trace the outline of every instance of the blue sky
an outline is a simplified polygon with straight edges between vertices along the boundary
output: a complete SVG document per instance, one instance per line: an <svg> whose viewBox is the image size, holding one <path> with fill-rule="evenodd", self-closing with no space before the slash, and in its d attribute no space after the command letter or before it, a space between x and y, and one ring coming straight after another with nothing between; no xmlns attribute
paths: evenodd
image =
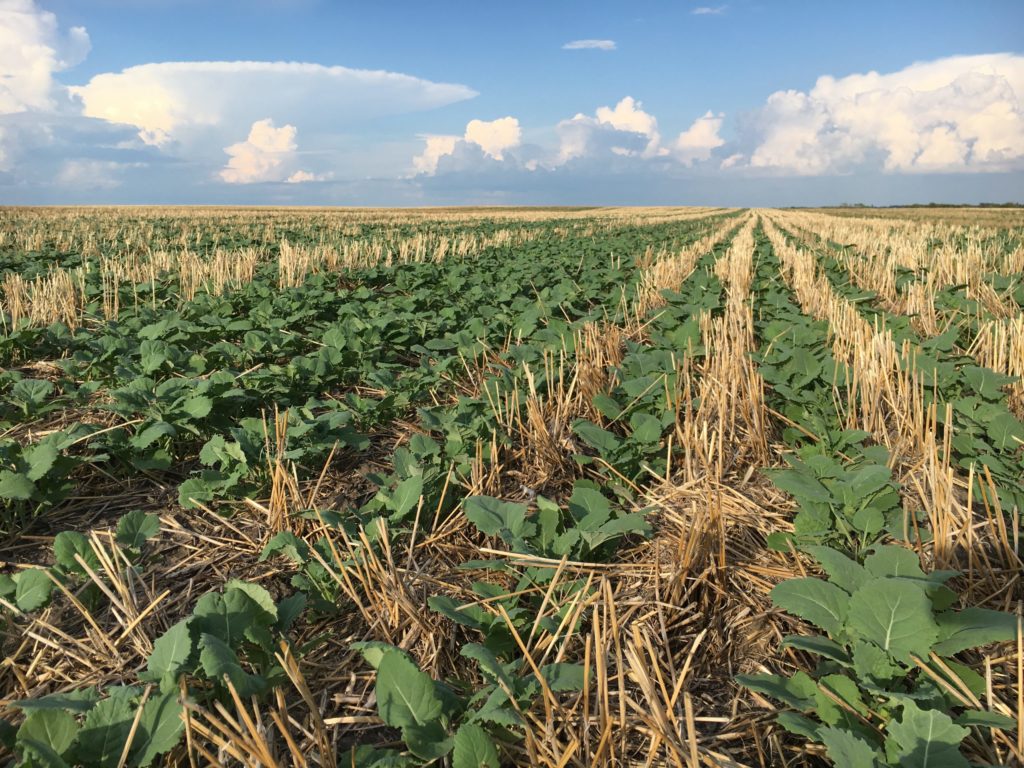
<svg viewBox="0 0 1024 768"><path fill-rule="evenodd" d="M0 203L136 203L363 204L539 203L777 205L849 202L998 201L1024 198L1024 2L917 2L883 3L734 2L707 6L681 2L351 3L308 0L0 0Z"/></svg>

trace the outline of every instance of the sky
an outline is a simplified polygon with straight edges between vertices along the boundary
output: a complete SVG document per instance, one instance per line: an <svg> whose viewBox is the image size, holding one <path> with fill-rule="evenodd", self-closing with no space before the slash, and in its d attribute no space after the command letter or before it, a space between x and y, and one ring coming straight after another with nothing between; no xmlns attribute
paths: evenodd
<svg viewBox="0 0 1024 768"><path fill-rule="evenodd" d="M1024 2L805 2L737 0L715 5L662 0L481 3L460 1L354 3L334 0L0 0L0 204L450 205L454 204L787 206L853 203L1024 202Z"/></svg>

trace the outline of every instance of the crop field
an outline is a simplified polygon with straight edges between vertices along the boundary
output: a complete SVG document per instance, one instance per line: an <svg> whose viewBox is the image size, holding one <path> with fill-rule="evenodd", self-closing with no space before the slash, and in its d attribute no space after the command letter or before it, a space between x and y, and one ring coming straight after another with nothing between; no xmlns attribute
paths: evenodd
<svg viewBox="0 0 1024 768"><path fill-rule="evenodd" d="M0 765L57 766L449 766L812 766L925 768L1024 764L1024 550L1024 218L1017 209L974 209L468 208L464 209L6 208L0 220Z"/></svg>

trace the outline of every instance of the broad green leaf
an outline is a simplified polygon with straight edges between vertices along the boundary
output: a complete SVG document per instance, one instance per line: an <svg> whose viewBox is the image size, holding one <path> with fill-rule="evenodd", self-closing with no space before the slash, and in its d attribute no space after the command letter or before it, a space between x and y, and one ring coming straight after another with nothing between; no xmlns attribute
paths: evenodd
<svg viewBox="0 0 1024 768"><path fill-rule="evenodd" d="M100 698L98 694L94 688L87 688L69 692L64 694L52 694L38 698L12 701L10 705L27 712L39 710L66 710L76 713L84 713L90 710Z"/></svg>
<svg viewBox="0 0 1024 768"><path fill-rule="evenodd" d="M309 545L290 531L282 531L273 536L263 549L259 557L261 562L276 554L281 554L287 557L295 563L301 565L307 562L309 558Z"/></svg>
<svg viewBox="0 0 1024 768"><path fill-rule="evenodd" d="M875 768L878 764L879 754L868 742L846 730L833 727L824 727L818 730L820 740L826 747L828 757L836 768Z"/></svg>
<svg viewBox="0 0 1024 768"><path fill-rule="evenodd" d="M806 470L802 471L793 469L781 469L766 472L774 485L802 502L806 501L828 503L833 499L830 491L818 479L814 477Z"/></svg>
<svg viewBox="0 0 1024 768"><path fill-rule="evenodd" d="M967 727L994 728L1011 731L1016 728L1017 723L1014 719L999 713L987 711L967 710L959 715L955 720L956 724Z"/></svg>
<svg viewBox="0 0 1024 768"><path fill-rule="evenodd" d="M428 597L427 604L430 609L443 615L458 624L479 630L486 624L490 622L491 617L481 605L471 603L463 604L458 603L448 596L440 595Z"/></svg>
<svg viewBox="0 0 1024 768"><path fill-rule="evenodd" d="M787 580L777 585L771 592L772 601L777 606L800 618L810 621L831 635L836 636L841 633L846 619L850 596L834 584L815 578L807 577Z"/></svg>
<svg viewBox="0 0 1024 768"><path fill-rule="evenodd" d="M465 499L464 514L480 531L488 535L504 538L503 531L514 537L527 537L535 532L535 524L526 520L526 505L506 502L488 496L476 496Z"/></svg>
<svg viewBox="0 0 1024 768"><path fill-rule="evenodd" d="M209 415L213 407L213 400L205 396L195 396L184 401L181 407L184 412L195 419L202 419Z"/></svg>
<svg viewBox="0 0 1024 768"><path fill-rule="evenodd" d="M583 665L571 663L553 663L542 667L540 671L550 689L557 692L568 691L583 691L586 670Z"/></svg>
<svg viewBox="0 0 1024 768"><path fill-rule="evenodd" d="M45 403L53 392L54 386L49 380L29 379L22 379L14 384L11 388L10 395L11 400L17 403L37 407Z"/></svg>
<svg viewBox="0 0 1024 768"><path fill-rule="evenodd" d="M192 627L195 632L215 635L230 646L234 646L244 637L245 631L263 616L263 610L241 589L228 589L223 594L211 592L201 596L193 610L193 620Z"/></svg>
<svg viewBox="0 0 1024 768"><path fill-rule="evenodd" d="M873 643L901 661L908 662L911 653L926 659L938 636L938 628L932 616L932 607L924 590L915 584L900 579L880 578L869 582L856 591L849 602L848 628L851 632Z"/></svg>
<svg viewBox="0 0 1024 768"><path fill-rule="evenodd" d="M69 748L74 741L78 731L78 725L73 715L66 711L59 709L39 709L29 713L17 732L17 740L22 742L30 740L46 745L58 755L63 755Z"/></svg>
<svg viewBox="0 0 1024 768"><path fill-rule="evenodd" d="M853 470L849 479L850 487L855 499L862 500L885 487L891 480L891 470L885 465L870 464Z"/></svg>
<svg viewBox="0 0 1024 768"><path fill-rule="evenodd" d="M395 652L407 657L404 651L390 644L379 641L358 641L351 644L352 648L359 651L370 666L379 671L380 664L387 652Z"/></svg>
<svg viewBox="0 0 1024 768"><path fill-rule="evenodd" d="M993 442L993 447L999 450L1015 451L1024 445L1024 424L1007 411L1002 415L990 420L986 426L988 436Z"/></svg>
<svg viewBox="0 0 1024 768"><path fill-rule="evenodd" d="M934 651L941 655L953 655L961 651L1001 641L1013 639L1016 635L1016 618L1013 614L975 607L971 607L961 611L945 611L936 616L938 627L938 641L934 646Z"/></svg>
<svg viewBox="0 0 1024 768"><path fill-rule="evenodd" d="M925 575L921 568L918 556L912 551L904 547L893 545L877 546L874 552L865 558L864 567L874 577L903 577L924 579Z"/></svg>
<svg viewBox="0 0 1024 768"><path fill-rule="evenodd" d="M20 610L30 612L40 609L48 602L54 585L46 570L42 568L30 568L17 573L13 578L16 584L15 603Z"/></svg>
<svg viewBox="0 0 1024 768"><path fill-rule="evenodd" d="M225 676L229 679L240 697L245 698L262 693L266 688L266 681L259 677L248 673L243 670L235 651L215 635L203 633L200 638L200 664L207 677L211 680L223 685Z"/></svg>
<svg viewBox="0 0 1024 768"><path fill-rule="evenodd" d="M113 695L101 701L89 712L79 733L74 751L79 763L100 768L116 768L134 721L136 709L132 702L131 697L123 695Z"/></svg>
<svg viewBox="0 0 1024 768"><path fill-rule="evenodd" d="M393 651L386 651L380 661L377 675L376 690L378 713L384 722L394 727L413 725L423 726L437 719L442 713L442 702L436 693L433 680L425 674L403 654Z"/></svg>
<svg viewBox="0 0 1024 768"><path fill-rule="evenodd" d="M63 531L55 536L53 544L54 557L57 564L67 572L86 574L85 570L74 557L78 555L95 571L99 566L98 558L85 536L77 531Z"/></svg>
<svg viewBox="0 0 1024 768"><path fill-rule="evenodd" d="M736 679L739 684L758 692L779 700L795 709L806 711L813 707L817 690L817 686L813 679L803 671L797 671L792 677L788 678L772 674L744 675L737 675Z"/></svg>
<svg viewBox="0 0 1024 768"><path fill-rule="evenodd" d="M139 732L133 745L133 757L137 764L143 768L151 764L158 756L167 752L174 748L180 740L184 726L182 718L183 708L179 700L179 692L175 689L162 694L157 694L150 697L145 704L139 722Z"/></svg>
<svg viewBox="0 0 1024 768"><path fill-rule="evenodd" d="M868 580L869 576L864 567L840 552L825 546L807 546L802 549L816 559L829 576L829 581L851 594Z"/></svg>
<svg viewBox="0 0 1024 768"><path fill-rule="evenodd" d="M121 546L135 550L140 550L147 540L157 535L161 529L158 515L146 513L140 510L135 510L126 514L119 520L116 531L116 540Z"/></svg>
<svg viewBox="0 0 1024 768"><path fill-rule="evenodd" d="M455 736L452 760L452 768L500 768L500 759L493 741L484 729L477 725L470 723L465 723L460 727Z"/></svg>
<svg viewBox="0 0 1024 768"><path fill-rule="evenodd" d="M819 655L833 660L845 665L851 664L852 660L844 648L832 640L819 636L785 636L782 642L783 647L790 647Z"/></svg>
<svg viewBox="0 0 1024 768"><path fill-rule="evenodd" d="M277 620L277 607L268 590L257 584L236 579L232 579L227 582L224 589L226 598L233 590L238 590L250 598L263 614L261 618L264 623L274 624Z"/></svg>
<svg viewBox="0 0 1024 768"><path fill-rule="evenodd" d="M474 643L464 645L460 652L463 656L476 660L484 674L500 682L508 689L514 689L514 683L511 677L498 660L492 651L482 645Z"/></svg>
<svg viewBox="0 0 1024 768"><path fill-rule="evenodd" d="M159 682L163 690L170 690L192 655L195 645L190 625L193 618L189 617L176 623L155 641L152 652L148 660L146 679Z"/></svg>
<svg viewBox="0 0 1024 768"><path fill-rule="evenodd" d="M910 700L904 704L901 721L890 723L885 751L903 768L967 768L969 764L959 751L959 744L969 733L969 729L955 725L948 715L938 710L922 710Z"/></svg>
<svg viewBox="0 0 1024 768"><path fill-rule="evenodd" d="M0 499L4 499L25 501L31 499L35 491L35 485L26 474L15 472L8 470L2 470L0 473Z"/></svg>
<svg viewBox="0 0 1024 768"><path fill-rule="evenodd" d="M423 492L423 476L412 476L399 483L391 497L389 505L392 511L391 520L400 520L410 513L417 505Z"/></svg>
<svg viewBox="0 0 1024 768"><path fill-rule="evenodd" d="M32 483L43 479L53 466L59 456L58 447L52 442L42 442L24 450L23 455L28 467L26 476Z"/></svg>
<svg viewBox="0 0 1024 768"><path fill-rule="evenodd" d="M402 727L402 733L403 739L411 752L421 759L431 761L437 760L448 754L453 749L453 739L447 735L440 721L434 720L423 725L409 724Z"/></svg>
<svg viewBox="0 0 1024 768"><path fill-rule="evenodd" d="M791 711L782 711L777 715L776 720L779 725L791 733L804 737L812 741L820 741L818 733L821 725L804 716Z"/></svg>

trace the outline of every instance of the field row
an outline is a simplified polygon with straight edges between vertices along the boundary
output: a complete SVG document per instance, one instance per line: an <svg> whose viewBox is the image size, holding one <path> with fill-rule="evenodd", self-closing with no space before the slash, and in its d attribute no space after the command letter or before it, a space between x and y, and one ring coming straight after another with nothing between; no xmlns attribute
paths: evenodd
<svg viewBox="0 0 1024 768"><path fill-rule="evenodd" d="M805 211L625 210L419 216L268 213L273 233L250 245L259 217L240 212L84 213L64 239L0 240L6 262L0 391L0 508L9 569L0 579L4 627L0 736L24 765L430 765L812 765L1007 764L1023 759L1020 508L1024 505L1020 252L1018 231L844 218ZM202 249L183 240L170 256L141 248L88 256L80 246L99 231L109 241L156 242L201 232ZM47 301L62 274L74 298ZM50 214L18 211L42 232Z"/></svg>

